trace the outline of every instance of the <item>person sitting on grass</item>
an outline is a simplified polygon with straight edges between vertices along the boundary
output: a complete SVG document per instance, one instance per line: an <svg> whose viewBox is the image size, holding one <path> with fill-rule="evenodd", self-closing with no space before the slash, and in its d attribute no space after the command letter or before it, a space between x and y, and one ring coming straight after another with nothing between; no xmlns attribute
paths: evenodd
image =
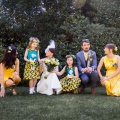
<svg viewBox="0 0 120 120"><path fill-rule="evenodd" d="M73 55L67 55L66 58L66 65L60 72L56 71L56 74L60 76L64 74L65 73L66 73L66 77L64 77L64 78L60 80L60 82L62 86L62 91L65 92L73 92L74 94L78 94L78 88L80 85L81 80L80 80L78 72L78 69L75 65L75 56Z"/></svg>
<svg viewBox="0 0 120 120"><path fill-rule="evenodd" d="M17 95L16 91L15 90L16 87L21 80L20 76L19 75L19 59L17 58L17 54L18 54L17 50L15 46L8 46L6 50L5 54L1 62L0 63L0 68L1 72L0 70L1 74L0 76L1 80L0 79L1 83L1 89L3 89L3 90L4 91L4 87L5 85L5 88L12 87L12 93L13 95ZM1 92L3 93L0 95L3 96L4 96L4 92ZM4 84L2 83L4 80Z"/></svg>

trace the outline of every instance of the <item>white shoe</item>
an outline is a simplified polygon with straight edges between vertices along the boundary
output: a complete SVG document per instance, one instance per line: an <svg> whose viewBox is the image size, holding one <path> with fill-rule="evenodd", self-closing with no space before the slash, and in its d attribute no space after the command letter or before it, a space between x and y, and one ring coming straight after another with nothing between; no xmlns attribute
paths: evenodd
<svg viewBox="0 0 120 120"><path fill-rule="evenodd" d="M31 88L30 87L29 94L33 94L33 89Z"/></svg>
<svg viewBox="0 0 120 120"><path fill-rule="evenodd" d="M36 93L34 86L32 89L33 93Z"/></svg>
<svg viewBox="0 0 120 120"><path fill-rule="evenodd" d="M36 93L35 89L34 91L33 89L33 93Z"/></svg>

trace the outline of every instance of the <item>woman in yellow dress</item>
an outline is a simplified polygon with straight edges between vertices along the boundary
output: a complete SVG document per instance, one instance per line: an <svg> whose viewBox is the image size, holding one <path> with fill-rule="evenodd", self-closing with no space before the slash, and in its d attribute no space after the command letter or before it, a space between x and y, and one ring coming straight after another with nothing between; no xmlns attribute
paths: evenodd
<svg viewBox="0 0 120 120"><path fill-rule="evenodd" d="M2 84L2 81L4 81L4 84L5 88L10 87L12 87L12 94L15 95L17 94L15 90L16 87L21 80L21 78L19 76L19 59L17 57L17 51L16 47L12 46L8 46L8 48L7 48L4 56L1 62L0 63L0 71L1 69L0 73L1 71L0 78L2 80L0 80Z"/></svg>
<svg viewBox="0 0 120 120"><path fill-rule="evenodd" d="M120 57L117 55L115 55L115 52L117 52L117 47L113 44L107 44L105 47L104 51L106 55L107 56L102 57L99 63L98 67L97 71L98 69L98 73L100 77L101 84L104 86L105 86L107 94L107 95L114 96L120 96ZM103 76L100 71L102 66L103 66L104 63L106 70L106 76Z"/></svg>

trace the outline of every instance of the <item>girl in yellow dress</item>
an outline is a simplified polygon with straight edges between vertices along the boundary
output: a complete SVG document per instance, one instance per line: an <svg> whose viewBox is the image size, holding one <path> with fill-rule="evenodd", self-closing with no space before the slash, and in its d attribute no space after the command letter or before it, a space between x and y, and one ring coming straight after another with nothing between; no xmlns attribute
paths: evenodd
<svg viewBox="0 0 120 120"><path fill-rule="evenodd" d="M16 95L17 94L15 90L16 87L21 80L21 78L19 76L19 59L17 57L17 50L15 46L8 46L8 47L2 60L0 66L1 72L0 70L1 74L1 81L4 81L4 84L5 88L10 87L12 87L12 91L13 95Z"/></svg>
<svg viewBox="0 0 120 120"><path fill-rule="evenodd" d="M98 69L98 73L100 77L101 83L104 87L105 86L107 94L107 95L114 96L120 96L120 57L117 55L115 55L115 52L117 52L117 47L113 44L107 44L105 47L104 51L105 51L106 56L102 57L99 63L98 67L97 71ZM106 76L103 76L100 71L102 66L103 66L104 63L106 70Z"/></svg>
<svg viewBox="0 0 120 120"><path fill-rule="evenodd" d="M28 46L25 52L24 59L26 62L25 68L24 71L24 79L29 80L29 94L31 94L35 93L35 86L38 78L39 79L40 79L39 66L40 61L39 50L39 42L38 38L32 37L30 37L29 45Z"/></svg>
<svg viewBox="0 0 120 120"><path fill-rule="evenodd" d="M60 81L62 87L62 91L65 92L73 92L74 94L78 94L78 88L80 85L81 81L79 77L78 69L75 65L75 56L73 55L67 55L66 58L66 66L59 72L56 71L56 74L60 76L65 73L66 73L66 77L62 78Z"/></svg>

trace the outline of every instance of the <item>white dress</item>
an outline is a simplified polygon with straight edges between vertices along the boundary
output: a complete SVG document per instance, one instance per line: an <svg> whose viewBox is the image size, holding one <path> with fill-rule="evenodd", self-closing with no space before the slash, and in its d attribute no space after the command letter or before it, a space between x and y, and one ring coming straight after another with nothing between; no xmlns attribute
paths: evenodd
<svg viewBox="0 0 120 120"><path fill-rule="evenodd" d="M55 73L51 73L47 71L47 68L45 64L43 62L43 72L40 80L37 85L37 92L43 94L52 95L53 93L53 89L55 89L57 94L59 94L61 92L62 88L58 78L56 74ZM58 69L58 67L54 68L57 69Z"/></svg>

